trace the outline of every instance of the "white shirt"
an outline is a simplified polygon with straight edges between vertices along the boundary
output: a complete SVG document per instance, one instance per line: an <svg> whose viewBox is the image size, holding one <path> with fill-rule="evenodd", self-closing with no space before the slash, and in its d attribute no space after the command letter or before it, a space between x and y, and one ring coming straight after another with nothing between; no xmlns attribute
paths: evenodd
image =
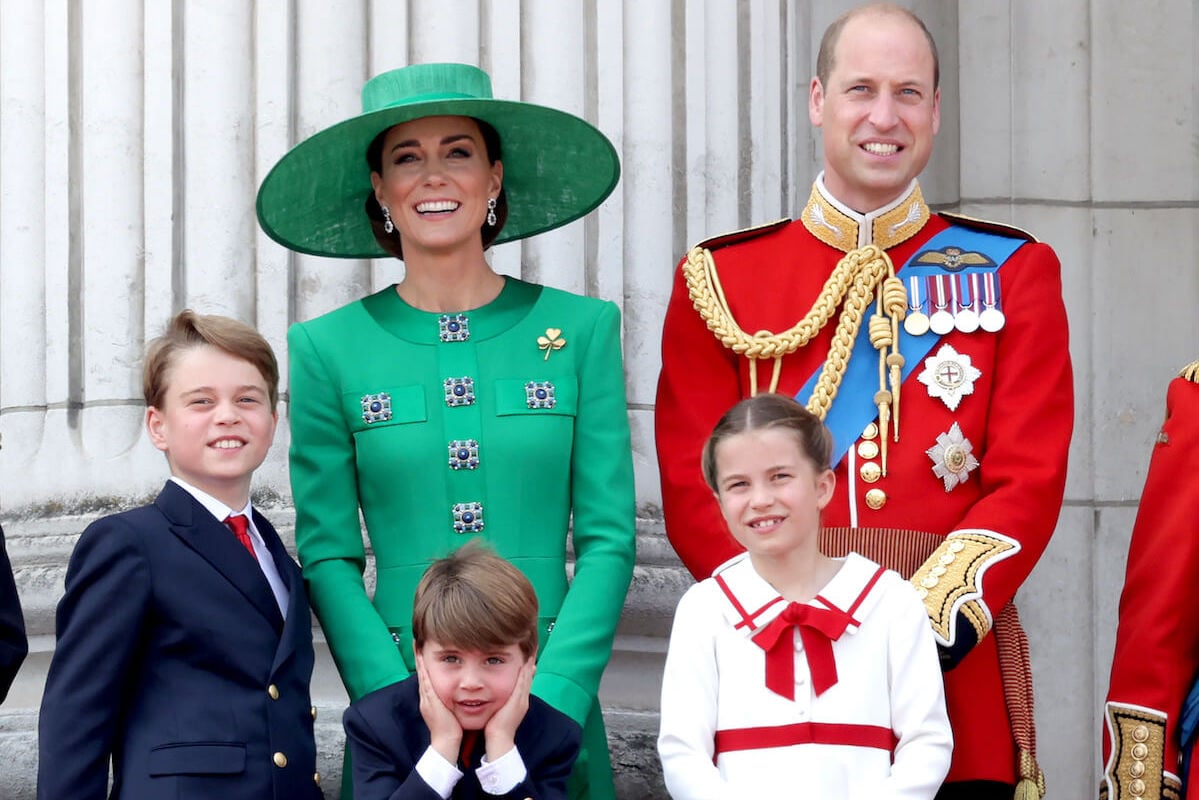
<svg viewBox="0 0 1199 800"><path fill-rule="evenodd" d="M210 495L175 476L171 476L171 480L185 490L218 520L223 524L227 516L244 513L249 523L248 530L250 540L253 545L259 566L269 584L282 616L286 619L290 595L287 587L280 574L269 549L254 523L252 512L252 505L249 501L242 510L234 510Z"/></svg>
<svg viewBox="0 0 1199 800"><path fill-rule="evenodd" d="M716 571L746 614L737 609L713 576L688 589L677 607L666 661L661 700L661 726L658 744L666 785L675 800L743 800L747 797L834 797L840 800L931 800L949 771L952 743L937 652L926 612L913 587L892 571L879 572L878 565L852 552L837 574L809 605L851 610L854 621L832 645L838 681L816 697L801 637L793 629L795 700L790 700L765 687L765 651L750 638L788 605L754 569L746 554L728 562ZM886 749L845 744L810 743L723 752L715 757L715 732L729 729L803 727L802 723L828 723L891 730L896 742L893 753Z"/></svg>
<svg viewBox="0 0 1199 800"><path fill-rule="evenodd" d="M517 748L513 748L494 762L489 762L484 754L476 771L481 786L486 794L501 796L510 792L527 777L527 769ZM430 745L416 764L415 769L421 778L444 800L449 800L456 785L464 777L464 773L447 760Z"/></svg>

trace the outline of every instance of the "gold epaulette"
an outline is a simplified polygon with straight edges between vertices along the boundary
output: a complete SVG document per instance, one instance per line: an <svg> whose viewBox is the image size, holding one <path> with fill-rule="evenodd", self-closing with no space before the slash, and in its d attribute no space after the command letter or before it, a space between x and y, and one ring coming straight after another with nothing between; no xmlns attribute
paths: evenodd
<svg viewBox="0 0 1199 800"><path fill-rule="evenodd" d="M719 248L749 240L774 231L792 222L791 218L784 218L771 222L711 237L698 243L694 246L712 251Z"/></svg>
<svg viewBox="0 0 1199 800"><path fill-rule="evenodd" d="M1187 365L1179 372L1179 376L1193 383L1199 383L1199 361L1194 361Z"/></svg>
<svg viewBox="0 0 1199 800"><path fill-rule="evenodd" d="M1031 242L1039 241L1033 234L1025 230L1009 224L975 218L955 213L942 211L937 214L951 223L972 229L1025 240Z"/></svg>

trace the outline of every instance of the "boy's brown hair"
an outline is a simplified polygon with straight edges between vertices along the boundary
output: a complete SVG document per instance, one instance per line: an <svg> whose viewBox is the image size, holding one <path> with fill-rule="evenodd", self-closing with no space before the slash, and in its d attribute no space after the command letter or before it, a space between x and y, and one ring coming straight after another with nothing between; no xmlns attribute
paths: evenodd
<svg viewBox="0 0 1199 800"><path fill-rule="evenodd" d="M172 318L165 333L151 341L148 347L143 368L143 396L148 407L162 408L168 381L168 374L181 352L203 345L213 346L256 367L267 384L271 409L275 408L278 401L279 368L274 352L264 337L251 326L231 318L217 315L200 315L189 309L185 309Z"/></svg>
<svg viewBox="0 0 1199 800"><path fill-rule="evenodd" d="M413 640L418 650L427 641L469 650L490 651L517 644L527 659L536 653L538 642L538 601L532 584L518 568L476 540L468 543L447 557L435 561L423 575L415 592L413 618Z"/></svg>

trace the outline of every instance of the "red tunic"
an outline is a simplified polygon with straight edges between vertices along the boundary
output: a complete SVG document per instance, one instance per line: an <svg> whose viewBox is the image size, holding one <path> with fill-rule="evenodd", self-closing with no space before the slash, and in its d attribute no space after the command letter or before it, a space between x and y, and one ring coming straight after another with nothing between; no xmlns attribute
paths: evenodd
<svg viewBox="0 0 1199 800"><path fill-rule="evenodd" d="M1199 362L1168 386L1166 419L1155 444L1130 543L1125 583L1121 597L1115 652L1105 710L1103 745L1105 769L1104 784L1108 798L1142 797L1148 800L1178 797L1179 771L1178 719L1184 700L1199 667L1199 621L1192 598L1199 573L1199 493L1195 487L1194 467L1199 440ZM1187 796L1199 797L1199 764L1193 754ZM1138 778L1142 786L1130 786Z"/></svg>
<svg viewBox="0 0 1199 800"><path fill-rule="evenodd" d="M861 438L836 467L837 492L824 514L824 525L908 529L944 536L969 531L952 552L964 551L978 571L961 575L953 563L926 599L940 646L961 663L945 674L947 703L956 741L949 781L990 780L1014 783L1016 755L1001 684L994 636L986 636L993 615L1008 603L1034 566L1054 530L1062 500L1073 415L1072 383L1059 262L1049 246L1031 242L1021 245L999 271L1005 326L999 333L949 333L927 354L933 356L943 343L966 355L981 373L954 411L919 382L920 364L901 385L900 441L888 441L887 475L870 484L862 478ZM666 531L677 553L696 578L708 577L716 566L739 552L701 475L699 452L721 414L750 392L749 361L721 345L694 309L680 268L666 315L656 413L656 432ZM844 252L818 239L800 220L725 245L709 244L731 313L743 330L781 332L793 326L809 309ZM926 453L956 422L980 465L951 490L933 473L934 460ZM836 316L814 341L783 359L778 391L793 396L826 359ZM899 235L909 237L886 250L897 270L949 221L935 215ZM769 388L772 361L758 362L758 390ZM877 510L867 505L866 493L873 489L885 492L885 502ZM940 548L916 575L920 579L947 554ZM924 206L916 188L897 204L901 212L912 199ZM947 585L958 578L973 594L954 591ZM970 621L971 636L960 635L962 620ZM853 220L832 219L839 230ZM816 220L827 221L828 206ZM804 215L811 226L811 203Z"/></svg>

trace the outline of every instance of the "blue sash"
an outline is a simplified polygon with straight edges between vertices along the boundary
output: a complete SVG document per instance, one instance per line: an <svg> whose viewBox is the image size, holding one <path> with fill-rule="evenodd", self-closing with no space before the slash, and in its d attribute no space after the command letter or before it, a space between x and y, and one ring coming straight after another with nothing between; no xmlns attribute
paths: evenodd
<svg viewBox="0 0 1199 800"><path fill-rule="evenodd" d="M995 272L1026 240L993 234L952 225L933 237L908 260L898 272L904 277ZM835 400L824 421L833 436L833 448L830 466L835 467L868 424L877 418L879 412L873 398L879 388L877 351L870 342L868 327L869 310L863 320ZM905 359L901 377L902 384L919 365L942 337L931 332L915 337L908 334L901 324L899 328L899 351ZM965 253L982 253L990 263L968 265L955 269L936 263L919 263L923 257L928 262L928 255L941 253L951 247ZM799 403L806 404L811 397L821 372L823 363L794 397Z"/></svg>
<svg viewBox="0 0 1199 800"><path fill-rule="evenodd" d="M1191 754L1199 728L1199 678L1191 687L1184 702L1179 719L1178 734L1180 751L1182 755L1182 762L1180 774L1182 789L1180 796L1185 800L1188 778L1191 767Z"/></svg>

